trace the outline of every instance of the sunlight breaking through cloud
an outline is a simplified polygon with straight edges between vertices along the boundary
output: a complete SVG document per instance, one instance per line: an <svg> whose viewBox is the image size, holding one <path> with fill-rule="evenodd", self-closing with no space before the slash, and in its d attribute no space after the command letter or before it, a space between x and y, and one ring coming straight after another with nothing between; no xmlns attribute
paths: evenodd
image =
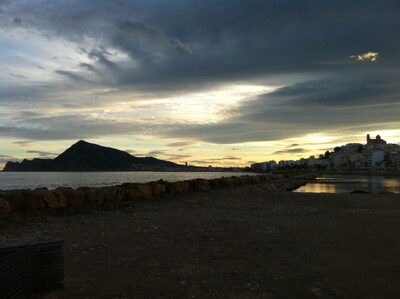
<svg viewBox="0 0 400 299"><path fill-rule="evenodd" d="M373 62L377 60L379 56L379 53L377 52L368 52L366 53L357 55L353 55L349 57L355 59L358 61L371 61Z"/></svg>

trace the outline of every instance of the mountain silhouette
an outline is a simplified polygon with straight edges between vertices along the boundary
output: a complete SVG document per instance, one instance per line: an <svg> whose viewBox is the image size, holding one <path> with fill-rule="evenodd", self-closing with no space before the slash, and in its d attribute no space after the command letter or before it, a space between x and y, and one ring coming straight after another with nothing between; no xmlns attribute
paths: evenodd
<svg viewBox="0 0 400 299"><path fill-rule="evenodd" d="M32 160L25 159L21 162L7 162L3 171L128 171L151 170L169 171L176 170L182 170L185 166L171 162L157 159L153 157L135 157L126 152L112 148L90 143L80 140L62 153L54 159L40 159L36 158Z"/></svg>

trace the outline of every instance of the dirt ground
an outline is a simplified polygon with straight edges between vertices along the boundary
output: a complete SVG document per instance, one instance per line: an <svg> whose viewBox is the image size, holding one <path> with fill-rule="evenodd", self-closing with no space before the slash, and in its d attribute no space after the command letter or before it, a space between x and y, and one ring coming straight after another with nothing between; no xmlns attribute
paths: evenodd
<svg viewBox="0 0 400 299"><path fill-rule="evenodd" d="M400 298L400 195L390 194L303 194L287 192L268 192L261 184L174 196L166 196L149 201L129 202L76 212L68 211L60 215L17 215L0 221L0 244L9 244L50 239L64 239L65 277L65 289L34 298L54 298Z"/></svg>

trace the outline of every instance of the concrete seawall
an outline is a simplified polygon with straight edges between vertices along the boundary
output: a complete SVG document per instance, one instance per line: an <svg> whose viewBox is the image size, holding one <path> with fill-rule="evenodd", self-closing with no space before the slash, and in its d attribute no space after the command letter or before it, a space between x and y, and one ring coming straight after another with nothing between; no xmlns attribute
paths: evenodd
<svg viewBox="0 0 400 299"><path fill-rule="evenodd" d="M17 190L0 191L0 215L4 215L18 211L33 211L37 210L44 211L51 209L64 209L68 207L78 207L84 205L102 205L113 202L144 200L148 200L168 194L170 196L184 194L191 192L207 191L211 189L228 188L241 185L256 184L265 184L265 189L269 191L288 191L296 189L307 183L307 178L288 178L281 174L264 175L252 176L248 175L217 178L208 180L204 179L197 179L173 182L157 181L143 184L131 183L126 183L116 186L96 188L94 187L82 187L75 189L64 187L60 187L54 190L49 190L45 188Z"/></svg>

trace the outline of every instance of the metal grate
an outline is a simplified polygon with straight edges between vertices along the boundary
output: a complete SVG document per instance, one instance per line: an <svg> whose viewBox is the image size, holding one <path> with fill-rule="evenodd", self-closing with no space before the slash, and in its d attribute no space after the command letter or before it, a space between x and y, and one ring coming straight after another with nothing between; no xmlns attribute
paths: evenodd
<svg viewBox="0 0 400 299"><path fill-rule="evenodd" d="M63 287L63 280L64 276L62 247L63 241L48 241L39 243L5 247L0 247L0 298L26 298L36 292L43 292L55 290Z"/></svg>

